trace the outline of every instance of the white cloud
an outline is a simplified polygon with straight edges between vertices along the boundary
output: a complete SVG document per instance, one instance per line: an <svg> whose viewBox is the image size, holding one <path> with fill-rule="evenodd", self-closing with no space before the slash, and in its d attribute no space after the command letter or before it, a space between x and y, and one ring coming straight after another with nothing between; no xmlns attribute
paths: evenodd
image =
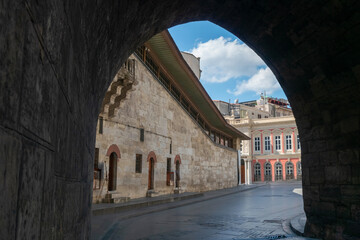
<svg viewBox="0 0 360 240"><path fill-rule="evenodd" d="M245 92L250 91L257 92L255 93L259 94L264 90L265 90L267 95L271 94L275 91L279 89L281 89L281 87L278 82L271 70L267 67L264 69L259 69L257 73L247 80L238 83L233 91L228 90L228 94L229 93L236 95L239 95Z"/></svg>
<svg viewBox="0 0 360 240"><path fill-rule="evenodd" d="M204 43L199 43L196 48L192 49L191 53L200 58L202 73L201 79L208 82L225 82L233 78L246 77L250 77L258 72L259 67L266 67L265 63L262 60L255 52L246 45L241 43L236 39L232 41L223 37L219 37L219 38L211 40Z"/></svg>

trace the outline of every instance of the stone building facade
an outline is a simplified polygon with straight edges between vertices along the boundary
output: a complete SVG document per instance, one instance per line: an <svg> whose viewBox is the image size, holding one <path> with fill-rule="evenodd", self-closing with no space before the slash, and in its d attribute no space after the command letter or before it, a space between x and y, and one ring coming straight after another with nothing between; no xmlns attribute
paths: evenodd
<svg viewBox="0 0 360 240"><path fill-rule="evenodd" d="M104 99L97 127L94 175L94 183L93 202L104 201L110 202L125 201L130 198L134 198L182 192L206 191L236 186L238 182L238 167L239 162L238 151L240 147L240 141L248 138L226 122L216 108L183 58L173 42L167 31L157 35L131 55L119 72L110 86ZM181 86L179 83L190 84Z"/></svg>

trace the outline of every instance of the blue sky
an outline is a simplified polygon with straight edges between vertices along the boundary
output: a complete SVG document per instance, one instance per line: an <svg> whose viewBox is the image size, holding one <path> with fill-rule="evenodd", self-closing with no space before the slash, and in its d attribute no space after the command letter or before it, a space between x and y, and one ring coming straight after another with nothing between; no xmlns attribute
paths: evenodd
<svg viewBox="0 0 360 240"><path fill-rule="evenodd" d="M202 74L200 79L202 84L213 100L232 101L238 98L240 102L245 101L258 99L261 92L265 91L267 95L279 98L287 98L271 71L260 58L251 49L235 36L226 30L208 21L200 21L198 22L193 22L180 25L170 28L169 31L178 47L181 51L189 52L200 58L200 63Z"/></svg>

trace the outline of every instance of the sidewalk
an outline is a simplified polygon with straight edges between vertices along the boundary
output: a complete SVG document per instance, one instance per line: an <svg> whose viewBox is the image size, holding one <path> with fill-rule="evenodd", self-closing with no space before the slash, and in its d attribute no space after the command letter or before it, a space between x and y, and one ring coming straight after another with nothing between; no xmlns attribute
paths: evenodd
<svg viewBox="0 0 360 240"><path fill-rule="evenodd" d="M266 185L266 183L260 183L262 184L242 185L231 188L211 191L205 192L197 192L193 193L187 192L179 194L172 194L149 198L145 197L143 198L133 199L127 202L114 204L115 203L109 203L93 204L92 208L92 212L93 216L96 216L108 214L113 214L135 209L141 209L146 208L152 206L160 205L168 203L178 202L180 203L170 205L164 209L163 207L158 209L159 211L189 204L197 202L204 201L240 192L252 189ZM146 210L144 214L148 213Z"/></svg>

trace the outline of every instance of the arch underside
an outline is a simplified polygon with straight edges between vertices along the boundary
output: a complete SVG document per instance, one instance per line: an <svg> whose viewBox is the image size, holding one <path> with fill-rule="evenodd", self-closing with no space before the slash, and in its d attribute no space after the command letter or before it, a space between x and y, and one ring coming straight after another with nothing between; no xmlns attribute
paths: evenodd
<svg viewBox="0 0 360 240"><path fill-rule="evenodd" d="M0 154L3 165L0 176L2 197L0 201L0 235L8 239L32 237L39 239L89 238L90 228L90 206L96 121L105 92L124 60L141 44L160 31L177 24L195 20L209 20L232 32L259 54L274 73L291 103L301 138L304 208L307 216L306 235L332 239L338 236L360 236L360 206L359 113L358 97L360 78L360 54L359 1L349 1L220 1L181 0L148 2L140 1L69 1L64 3L49 1L40 4L36 1L16 1L4 0L1 5L7 11L0 11L0 22L4 23L0 29L0 74L5 77L0 78Z"/></svg>

